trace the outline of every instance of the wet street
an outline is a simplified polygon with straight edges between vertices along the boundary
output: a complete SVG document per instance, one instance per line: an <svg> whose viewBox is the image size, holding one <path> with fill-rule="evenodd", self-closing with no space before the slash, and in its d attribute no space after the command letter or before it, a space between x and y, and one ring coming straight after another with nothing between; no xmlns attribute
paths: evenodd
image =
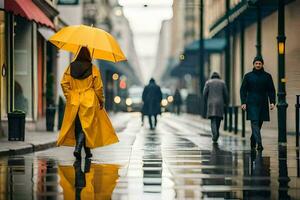
<svg viewBox="0 0 300 200"><path fill-rule="evenodd" d="M156 130L149 130L147 122L142 128L139 113L128 114L123 113L127 116L126 127L117 133L121 142L110 146L93 150L93 159L76 162L72 155L73 148L65 147L54 148L34 153L20 156L4 157L0 158L0 200L13 199L96 199L136 200L161 199L165 200L180 199L294 199L300 199L299 151L292 147L283 147L279 149L276 144L276 140L264 140L265 149L262 153L256 152L251 152L248 140L243 140L239 137L221 134L218 145L212 144L208 125L199 123L195 118L187 116L183 117L165 113L160 119Z"/></svg>

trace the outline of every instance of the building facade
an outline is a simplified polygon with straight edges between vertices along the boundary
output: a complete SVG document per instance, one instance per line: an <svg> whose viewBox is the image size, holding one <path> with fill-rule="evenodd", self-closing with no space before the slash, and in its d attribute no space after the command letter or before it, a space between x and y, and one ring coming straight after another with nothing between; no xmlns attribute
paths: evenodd
<svg viewBox="0 0 300 200"><path fill-rule="evenodd" d="M46 105L46 100L45 96L47 76L47 68L52 69L54 72L56 67L55 61L50 64L47 60L47 31L54 33L55 28L54 19L58 14L53 1L31 0L26 1L18 0L5 0L2 8L0 11L0 28L1 36L0 45L1 53L0 60L1 64L0 93L1 104L0 108L1 116L1 130L2 134L7 135L7 113L17 110L23 110L26 114L26 129L35 130L38 128L38 122L44 117Z"/></svg>
<svg viewBox="0 0 300 200"><path fill-rule="evenodd" d="M277 1L255 1L233 0L229 1L221 0L215 0L206 6L205 13L206 23L208 23L209 33L209 37L214 38L225 38L228 43L229 54L230 56L226 58L226 52L217 58L210 57L212 62L217 62L213 60L218 59L220 64L220 71L223 77L226 77L226 73L229 73L230 80L227 80L229 85L230 93L230 99L231 105L240 105L239 92L242 79L244 74L252 70L252 59L260 52L265 61L265 70L271 74L277 91L278 91L278 59L277 46L278 24ZM300 15L298 11L300 7L300 1L287 1L285 8L285 28L286 42L285 67L287 102L289 104L287 112L287 132L295 132L295 110L296 96L300 91L300 86L298 83L300 79L299 57L300 49L300 43L297 39L299 32L297 28L300 23ZM278 128L277 111L271 112L271 122L266 124L267 127L274 128ZM230 59L229 60L230 65L226 66L226 59ZM229 33L229 37L226 39L226 29Z"/></svg>

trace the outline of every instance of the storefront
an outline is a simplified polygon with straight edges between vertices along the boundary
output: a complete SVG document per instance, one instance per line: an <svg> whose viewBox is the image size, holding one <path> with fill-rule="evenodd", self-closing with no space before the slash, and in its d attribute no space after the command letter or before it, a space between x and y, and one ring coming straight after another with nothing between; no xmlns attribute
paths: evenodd
<svg viewBox="0 0 300 200"><path fill-rule="evenodd" d="M46 40L41 33L38 32L39 27L45 27L48 29L54 29L54 26L52 22L32 0L5 0L4 11L0 11L0 49L1 53L0 57L1 73L0 85L1 89L1 104L0 109L2 122L7 122L7 113L16 110L23 110L26 114L26 121L31 122L27 128L32 129L37 128L33 124L43 115L44 105L45 76L46 60ZM3 123L1 123L1 128L5 130L7 128L3 128Z"/></svg>

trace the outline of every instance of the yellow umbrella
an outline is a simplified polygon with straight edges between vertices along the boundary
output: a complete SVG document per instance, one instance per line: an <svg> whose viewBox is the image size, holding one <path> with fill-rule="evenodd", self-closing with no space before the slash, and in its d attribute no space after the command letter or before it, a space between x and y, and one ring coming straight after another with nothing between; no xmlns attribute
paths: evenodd
<svg viewBox="0 0 300 200"><path fill-rule="evenodd" d="M49 38L49 41L59 48L65 50L70 51L76 55L81 47L86 47L91 51L92 58L97 59L101 59L110 61L115 62L126 60L126 58L123 53L114 37L105 31L101 29L93 27L82 25L77 25L73 26L69 26L62 29L55 34Z"/></svg>

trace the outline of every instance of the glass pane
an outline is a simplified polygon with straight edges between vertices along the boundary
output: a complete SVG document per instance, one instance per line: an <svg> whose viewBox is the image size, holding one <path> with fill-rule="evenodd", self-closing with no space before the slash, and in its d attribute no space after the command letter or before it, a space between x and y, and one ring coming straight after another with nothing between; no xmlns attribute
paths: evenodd
<svg viewBox="0 0 300 200"><path fill-rule="evenodd" d="M1 114L1 119L5 118L6 116L7 111L6 104L6 98L7 94L6 91L7 85L6 87L7 81L6 77L7 73L7 69L5 65L6 64L5 60L6 56L5 43L5 16L4 11L0 11L0 64L1 74L0 83L0 87L1 95L0 93L1 102L1 106L0 110Z"/></svg>
<svg viewBox="0 0 300 200"><path fill-rule="evenodd" d="M32 24L26 20L20 17L16 17L15 24L14 59L14 109L22 110L27 113L27 117L32 118L32 88Z"/></svg>

